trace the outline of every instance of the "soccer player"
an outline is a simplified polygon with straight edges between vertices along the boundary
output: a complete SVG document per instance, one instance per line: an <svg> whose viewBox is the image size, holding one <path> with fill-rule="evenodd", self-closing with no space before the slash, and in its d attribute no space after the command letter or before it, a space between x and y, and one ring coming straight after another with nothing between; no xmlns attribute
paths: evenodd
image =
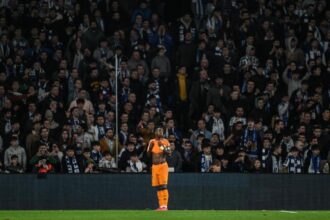
<svg viewBox="0 0 330 220"><path fill-rule="evenodd" d="M164 132L163 128L157 128L155 131L155 139L150 140L147 151L148 155L152 155L152 186L157 188L157 194L159 205L158 211L164 211L168 210L168 202L169 194L167 189L168 179L168 165L165 158L166 154L170 153L170 144L168 140L162 137Z"/></svg>

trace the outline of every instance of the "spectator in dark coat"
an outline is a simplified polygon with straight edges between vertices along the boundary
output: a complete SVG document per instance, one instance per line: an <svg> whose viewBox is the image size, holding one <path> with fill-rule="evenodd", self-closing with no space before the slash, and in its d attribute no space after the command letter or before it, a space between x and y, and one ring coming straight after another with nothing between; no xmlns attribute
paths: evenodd
<svg viewBox="0 0 330 220"><path fill-rule="evenodd" d="M192 84L189 96L190 103L189 112L189 116L195 120L199 119L202 113L202 112L206 110L206 100L207 96L210 86L208 76L208 74L206 70L201 70L199 74L199 80L192 83Z"/></svg>
<svg viewBox="0 0 330 220"><path fill-rule="evenodd" d="M233 170L237 172L244 173L248 172L251 168L251 162L247 156L244 150L242 148L238 153L235 160L234 161L233 166Z"/></svg>
<svg viewBox="0 0 330 220"><path fill-rule="evenodd" d="M191 77L192 77L192 73L193 69L192 69L194 62L196 47L196 46L193 41L192 36L193 35L189 32L188 32L184 34L184 42L180 44L180 45L177 51L177 64L180 66L184 66L187 68L188 76Z"/></svg>
<svg viewBox="0 0 330 220"><path fill-rule="evenodd" d="M182 159L181 155L175 148L175 144L174 142L170 142L170 146L171 150L170 154L166 155L166 160L168 164L170 173L171 172L182 172Z"/></svg>
<svg viewBox="0 0 330 220"><path fill-rule="evenodd" d="M196 165L195 162L197 154L192 144L189 140L187 140L183 142L181 151L182 161L182 168L183 172L194 172L196 168L195 169Z"/></svg>

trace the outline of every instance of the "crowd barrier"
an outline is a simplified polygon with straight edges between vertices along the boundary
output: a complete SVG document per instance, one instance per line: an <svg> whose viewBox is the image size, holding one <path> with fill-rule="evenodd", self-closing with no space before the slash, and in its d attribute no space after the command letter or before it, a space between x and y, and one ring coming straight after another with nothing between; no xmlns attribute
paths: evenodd
<svg viewBox="0 0 330 220"><path fill-rule="evenodd" d="M330 210L330 175L293 175L283 174L279 175L267 174L212 174L190 173L171 173L169 179L169 190L170 194L169 209L186 209L199 210L206 209L239 210ZM77 175L51 174L41 178L34 174L10 175L2 174L0 178L0 210L58 210L73 209L77 210L86 209L153 209L157 207L156 192L151 186L151 179L149 174L87 174Z"/></svg>

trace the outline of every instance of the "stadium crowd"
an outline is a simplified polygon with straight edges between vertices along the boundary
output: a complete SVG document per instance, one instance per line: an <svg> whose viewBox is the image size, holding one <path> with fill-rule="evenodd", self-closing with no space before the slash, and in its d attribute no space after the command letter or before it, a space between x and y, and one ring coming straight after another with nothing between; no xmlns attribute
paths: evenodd
<svg viewBox="0 0 330 220"><path fill-rule="evenodd" d="M0 133L1 173L50 173L148 172L151 163L145 152L150 139L154 137L155 127L164 127L164 136L170 141L172 153L166 156L172 172L242 172L265 173L329 173L330 125L330 6L327 0L190 0L179 16L171 14L175 1L155 0L130 1L112 0L2 0L0 4L0 108L1 112ZM116 123L116 104L119 110ZM119 133L114 132L118 122Z"/></svg>

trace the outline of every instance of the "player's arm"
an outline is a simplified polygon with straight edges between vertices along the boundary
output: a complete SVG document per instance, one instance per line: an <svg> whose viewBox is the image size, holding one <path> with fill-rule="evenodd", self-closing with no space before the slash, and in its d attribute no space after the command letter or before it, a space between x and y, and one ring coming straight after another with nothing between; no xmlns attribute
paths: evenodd
<svg viewBox="0 0 330 220"><path fill-rule="evenodd" d="M154 146L154 142L151 140L150 139L147 149L147 155L150 156L151 156L151 153Z"/></svg>

